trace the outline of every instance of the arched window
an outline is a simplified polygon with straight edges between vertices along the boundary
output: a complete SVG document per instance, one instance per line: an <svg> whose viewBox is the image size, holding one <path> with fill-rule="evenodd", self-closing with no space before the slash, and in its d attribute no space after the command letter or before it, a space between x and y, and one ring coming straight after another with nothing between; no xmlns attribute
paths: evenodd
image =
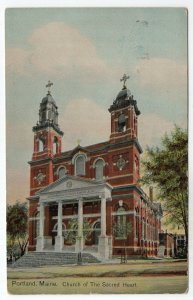
<svg viewBox="0 0 193 300"><path fill-rule="evenodd" d="M85 156L83 155L78 155L75 161L75 175L85 175Z"/></svg>
<svg viewBox="0 0 193 300"><path fill-rule="evenodd" d="M142 238L146 237L145 236L145 219L143 217L142 222Z"/></svg>
<svg viewBox="0 0 193 300"><path fill-rule="evenodd" d="M136 208L136 212L135 221L136 225L135 223L135 229L136 237L139 238L139 210L140 209Z"/></svg>
<svg viewBox="0 0 193 300"><path fill-rule="evenodd" d="M117 219L117 223L118 223L123 226L126 224L126 215L124 215L125 211L125 208L123 207L119 207L121 208L118 208L117 212L118 216Z"/></svg>
<svg viewBox="0 0 193 300"><path fill-rule="evenodd" d="M103 179L104 167L104 161L102 159L98 159L95 164L95 177L97 180L101 180Z"/></svg>
<svg viewBox="0 0 193 300"><path fill-rule="evenodd" d="M58 227L58 223L56 223L53 228L52 232L57 233ZM66 228L64 223L62 223L62 235L64 236Z"/></svg>
<svg viewBox="0 0 193 300"><path fill-rule="evenodd" d="M135 130L137 135L137 119L138 118L134 117L134 132Z"/></svg>
<svg viewBox="0 0 193 300"><path fill-rule="evenodd" d="M63 177L66 175L66 168L64 167L60 167L58 171L58 178L62 178Z"/></svg>
<svg viewBox="0 0 193 300"><path fill-rule="evenodd" d="M149 222L147 218L146 229L146 238L149 239Z"/></svg>
<svg viewBox="0 0 193 300"><path fill-rule="evenodd" d="M39 138L39 152L40 152L44 151L44 147L45 141L44 140Z"/></svg>
<svg viewBox="0 0 193 300"><path fill-rule="evenodd" d="M124 114L120 114L122 115L119 115L118 120L118 131L121 132L125 132L126 130L126 119Z"/></svg>
<svg viewBox="0 0 193 300"><path fill-rule="evenodd" d="M125 208L122 206L117 209L116 225L115 223L114 228L114 234L116 239L126 239L127 237L128 231L127 233L127 228L126 213L125 215L126 211Z"/></svg>
<svg viewBox="0 0 193 300"><path fill-rule="evenodd" d="M134 167L136 173L139 174L139 160L137 156L135 156Z"/></svg>
<svg viewBox="0 0 193 300"><path fill-rule="evenodd" d="M98 221L94 224L93 229L93 243L96 245L98 245L98 240L101 233L101 223Z"/></svg>
<svg viewBox="0 0 193 300"><path fill-rule="evenodd" d="M46 119L46 110L47 109L43 110L42 115L42 121L45 121Z"/></svg>
<svg viewBox="0 0 193 300"><path fill-rule="evenodd" d="M144 239L147 239L147 223L144 217Z"/></svg>
<svg viewBox="0 0 193 300"><path fill-rule="evenodd" d="M52 118L52 111L50 110L48 110L48 119L51 120Z"/></svg>
<svg viewBox="0 0 193 300"><path fill-rule="evenodd" d="M58 139L55 135L53 143L53 154L57 154L58 152Z"/></svg>

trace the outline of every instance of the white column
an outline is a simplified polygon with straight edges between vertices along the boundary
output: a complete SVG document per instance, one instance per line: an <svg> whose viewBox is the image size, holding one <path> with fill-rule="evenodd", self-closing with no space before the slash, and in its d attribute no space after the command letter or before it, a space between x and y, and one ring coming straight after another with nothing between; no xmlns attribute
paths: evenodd
<svg viewBox="0 0 193 300"><path fill-rule="evenodd" d="M106 260L104 259L109 259L110 255L110 251L109 242L110 244L109 238L106 234L106 200L105 196L102 196L101 199L101 234L99 237L98 251L101 259Z"/></svg>
<svg viewBox="0 0 193 300"><path fill-rule="evenodd" d="M58 202L58 225L57 232L57 236L62 236L62 204L63 206L62 202Z"/></svg>
<svg viewBox="0 0 193 300"><path fill-rule="evenodd" d="M57 236L55 238L55 251L61 252L63 250L64 244L64 237L62 235L62 217L63 215L62 210L63 212L62 208L62 204L63 205L61 201L59 201L58 204L58 221Z"/></svg>
<svg viewBox="0 0 193 300"><path fill-rule="evenodd" d="M81 197L79 200L78 198L78 234L76 244L76 252L81 252L83 249L83 201Z"/></svg>
<svg viewBox="0 0 193 300"><path fill-rule="evenodd" d="M101 200L101 236L106 236L106 201L105 197L102 197Z"/></svg>
<svg viewBox="0 0 193 300"><path fill-rule="evenodd" d="M40 214L40 220L39 218L40 225L40 229L39 236L37 238L36 247L36 251L40 252L43 251L44 247L44 221L45 217L44 212L44 203L40 202L39 212Z"/></svg>
<svg viewBox="0 0 193 300"><path fill-rule="evenodd" d="M44 212L44 204L42 203L40 203L39 211L40 215L39 213L40 217L40 229L39 236L42 237L44 236L44 217L45 219Z"/></svg>
<svg viewBox="0 0 193 300"><path fill-rule="evenodd" d="M83 203L82 199L79 199L78 202L78 235L79 237L83 237Z"/></svg>

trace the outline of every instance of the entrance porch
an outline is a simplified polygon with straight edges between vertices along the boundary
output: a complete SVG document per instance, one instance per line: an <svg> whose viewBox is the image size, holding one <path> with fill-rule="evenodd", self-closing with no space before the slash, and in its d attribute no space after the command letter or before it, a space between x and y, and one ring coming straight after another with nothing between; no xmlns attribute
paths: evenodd
<svg viewBox="0 0 193 300"><path fill-rule="evenodd" d="M112 187L107 183L88 180L71 176L66 176L42 190L38 193L39 199L39 224L39 233L36 239L36 252L54 252L91 253L99 258L108 259L112 257L112 237L107 235L107 202L111 200L111 193ZM51 233L49 229L54 223Z"/></svg>

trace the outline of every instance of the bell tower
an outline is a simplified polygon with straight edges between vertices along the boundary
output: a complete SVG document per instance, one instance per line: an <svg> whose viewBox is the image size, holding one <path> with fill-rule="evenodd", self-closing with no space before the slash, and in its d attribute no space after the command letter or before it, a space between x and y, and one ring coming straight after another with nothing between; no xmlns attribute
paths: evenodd
<svg viewBox="0 0 193 300"><path fill-rule="evenodd" d="M116 156L115 160L119 161L124 162L124 167L120 167L115 164L114 170L112 176L122 176L125 174L131 174L130 179L130 183L137 183L140 176L139 166L140 164L140 155L142 151L138 141L138 116L141 114L137 106L137 102L134 98L130 91L126 86L126 80L130 78L124 74L120 81L123 81L123 86L121 90L118 94L112 105L110 106L109 111L111 115L111 131L109 143L117 150L116 155L118 155L119 159ZM128 151L126 155L124 151ZM119 173L115 171L119 169ZM123 148L128 149L123 151Z"/></svg>
<svg viewBox="0 0 193 300"><path fill-rule="evenodd" d="M134 100L133 96L130 91L126 86L126 80L130 78L124 74L120 81L123 81L123 88L118 94L112 105L110 106L109 111L111 114L111 131L110 140L112 143L118 140L123 140L128 139L137 138L138 133L137 122L138 115L140 115L140 112L137 106L137 102L138 101Z"/></svg>
<svg viewBox="0 0 193 300"><path fill-rule="evenodd" d="M39 113L39 120L33 128L34 136L34 148L33 152L32 159L29 163L31 167L31 177L30 182L31 189L31 194L34 194L39 189L53 182L53 166L52 159L55 157L60 155L62 150L62 139L63 133L60 129L58 123L58 108L55 101L52 96L50 89L53 84L49 80L46 86L48 89L47 94L42 100L40 104Z"/></svg>

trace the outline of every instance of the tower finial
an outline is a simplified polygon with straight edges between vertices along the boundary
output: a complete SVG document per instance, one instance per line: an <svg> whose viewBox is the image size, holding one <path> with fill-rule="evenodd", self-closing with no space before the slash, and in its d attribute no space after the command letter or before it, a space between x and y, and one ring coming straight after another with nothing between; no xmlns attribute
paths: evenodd
<svg viewBox="0 0 193 300"><path fill-rule="evenodd" d="M126 89L127 88L125 84L128 78L129 80L130 76L127 76L125 73L122 78L121 77L120 81L123 81L123 89Z"/></svg>
<svg viewBox="0 0 193 300"><path fill-rule="evenodd" d="M48 94L50 94L50 89L53 84L49 79L47 85L46 83L46 88L48 88Z"/></svg>
<svg viewBox="0 0 193 300"><path fill-rule="evenodd" d="M80 146L81 139L77 139L77 145Z"/></svg>

